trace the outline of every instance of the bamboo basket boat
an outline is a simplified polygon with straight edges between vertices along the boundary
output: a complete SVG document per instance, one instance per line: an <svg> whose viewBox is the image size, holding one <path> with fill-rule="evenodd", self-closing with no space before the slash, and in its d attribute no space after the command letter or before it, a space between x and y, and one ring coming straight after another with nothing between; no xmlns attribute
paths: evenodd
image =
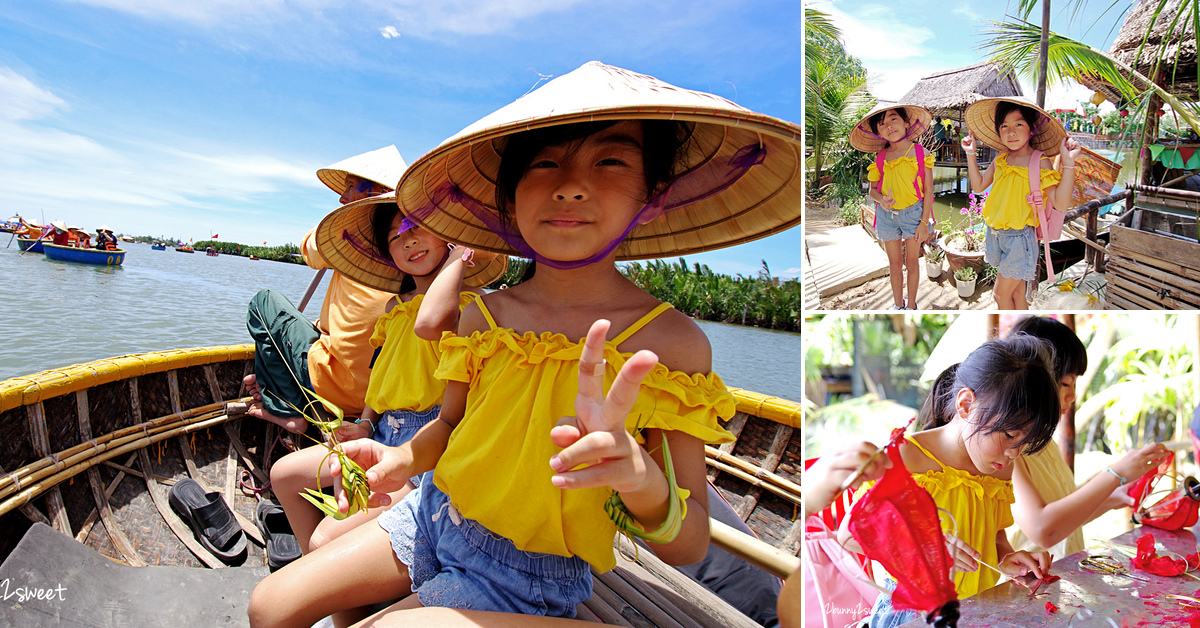
<svg viewBox="0 0 1200 628"><path fill-rule="evenodd" d="M252 520L258 497L241 486L266 486L271 458L286 454L274 424L241 417L235 409L246 402L240 380L253 369L253 344L173 350L105 359L0 382L0 501L0 579L29 599L0 605L0 625L42 626L66 624L109 625L246 625L246 607L252 587L267 574L262 538ZM802 462L799 404L735 389L739 411L727 425L739 440L707 451L710 482L765 543L713 522L713 543L779 576L795 570L800 542L799 479ZM622 626L757 626L749 618L683 574L618 539L618 568L595 578L595 596L578 607L580 619ZM189 528L166 504L170 486L187 476L221 495L233 509L249 540L245 564L228 568L195 541ZM65 589L42 600L32 593L51 591Z"/></svg>

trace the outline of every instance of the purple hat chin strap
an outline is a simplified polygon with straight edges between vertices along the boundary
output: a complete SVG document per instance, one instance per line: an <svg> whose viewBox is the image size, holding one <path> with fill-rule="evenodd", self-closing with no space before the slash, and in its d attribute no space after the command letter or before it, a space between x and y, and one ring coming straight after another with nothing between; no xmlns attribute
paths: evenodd
<svg viewBox="0 0 1200 628"><path fill-rule="evenodd" d="M429 203L408 214L406 221L414 217L420 223L449 203L461 205L516 251L519 255L555 269L576 269L601 261L614 251L638 225L655 220L663 214L674 211L716 195L735 183L754 166L764 162L767 150L764 145L752 144L739 149L724 166L706 165L680 176L665 190L649 201L632 219L623 232L602 250L585 259L564 261L547 258L534 250L525 240L515 226L503 221L495 211L479 202L451 183L444 183L435 190Z"/></svg>

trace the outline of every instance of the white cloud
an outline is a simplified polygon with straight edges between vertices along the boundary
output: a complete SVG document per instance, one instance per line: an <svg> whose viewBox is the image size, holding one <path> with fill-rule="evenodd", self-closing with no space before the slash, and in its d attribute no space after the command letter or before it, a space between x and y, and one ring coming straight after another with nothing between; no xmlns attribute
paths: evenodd
<svg viewBox="0 0 1200 628"><path fill-rule="evenodd" d="M34 119L59 110L70 111L69 104L14 71L0 67L0 204L33 216L35 211L86 225L97 219L134 233L173 231L180 224L238 225L227 232L252 232L245 241L263 241L261 235L295 241L319 218L325 203L334 204L333 197L313 175L319 165L238 146L217 145L202 137L153 138L154 130L107 127L107 135L75 132L70 117L48 124ZM297 209L284 217L265 209L267 198L276 204L283 195ZM236 213L238 218L216 220L215 215Z"/></svg>
<svg viewBox="0 0 1200 628"><path fill-rule="evenodd" d="M890 60L906 58L922 57L929 53L929 49L921 45L935 37L934 32L928 28L904 24L897 22L897 6L865 5L859 9L856 15L847 14L832 6L822 7L831 17L841 31L846 50L850 54L866 62L877 60Z"/></svg>
<svg viewBox="0 0 1200 628"><path fill-rule="evenodd" d="M383 37L388 39L401 37L398 31L395 26L390 25L380 29L380 31Z"/></svg>
<svg viewBox="0 0 1200 628"><path fill-rule="evenodd" d="M979 21L983 18L968 5L964 3L957 6L952 10L952 14L961 16L973 22Z"/></svg>
<svg viewBox="0 0 1200 628"><path fill-rule="evenodd" d="M801 267L794 267L792 268L788 268L784 270L780 273L780 277L785 278L799 278L801 273Z"/></svg>
<svg viewBox="0 0 1200 628"><path fill-rule="evenodd" d="M28 79L5 67L0 67L0 120L18 121L38 119L65 107L66 102L49 91L35 85Z"/></svg>

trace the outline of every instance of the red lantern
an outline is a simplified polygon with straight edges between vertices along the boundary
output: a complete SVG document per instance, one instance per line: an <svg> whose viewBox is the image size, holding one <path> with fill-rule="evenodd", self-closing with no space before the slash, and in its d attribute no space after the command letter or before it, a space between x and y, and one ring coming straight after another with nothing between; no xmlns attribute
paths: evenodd
<svg viewBox="0 0 1200 628"><path fill-rule="evenodd" d="M1194 525L1200 518L1200 481L1190 476L1183 479L1182 487L1173 490L1163 489L1155 492L1154 488L1159 479L1169 474L1174 455L1173 451L1163 461L1156 470L1145 474L1131 485L1130 494L1135 499L1133 522L1166 530L1177 530ZM1151 505L1143 505L1148 497L1157 492L1167 493Z"/></svg>
<svg viewBox="0 0 1200 628"><path fill-rule="evenodd" d="M939 626L955 626L958 618L957 594L948 574L952 565L938 519L936 504L926 490L918 486L905 466L898 445L903 442L902 428L897 428L901 435L893 434L894 441L886 448L893 465L880 480L855 503L850 514L849 530L862 547L864 555L881 563L897 582L897 587L892 596L893 607L898 610L915 610L927 615L925 620Z"/></svg>
<svg viewBox="0 0 1200 628"><path fill-rule="evenodd" d="M1126 117L1130 114L1129 113L1127 109L1124 109L1120 110L1119 114L1122 118Z"/></svg>
<svg viewBox="0 0 1200 628"><path fill-rule="evenodd" d="M1161 117L1162 116L1166 114L1165 110L1161 109L1156 112L1157 116Z"/></svg>

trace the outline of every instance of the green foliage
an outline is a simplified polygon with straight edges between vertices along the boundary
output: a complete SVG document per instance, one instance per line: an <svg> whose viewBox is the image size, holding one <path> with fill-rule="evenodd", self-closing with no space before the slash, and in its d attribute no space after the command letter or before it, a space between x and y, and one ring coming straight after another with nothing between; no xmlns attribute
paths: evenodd
<svg viewBox="0 0 1200 628"><path fill-rule="evenodd" d="M799 279L785 280L771 276L765 261L759 275L753 278L735 277L715 273L705 265L696 263L690 268L681 257L677 264L661 260L628 263L620 268L621 272L635 284L660 300L668 302L682 312L697 319L739 324L788 331L800 331L801 285Z"/></svg>
<svg viewBox="0 0 1200 628"><path fill-rule="evenodd" d="M1125 451L1153 441L1186 438L1187 423L1197 403L1196 377L1196 357L1189 346L1194 338L1195 317L1145 313L1100 321L1090 330L1081 330L1081 337L1089 346L1097 344L1106 349L1096 367L1088 366L1095 374L1086 391L1081 391L1082 402L1077 411L1078 433L1084 436L1095 431L1101 432L1104 442L1114 450ZM1102 430L1096 430L1095 421L1102 421ZM1117 339L1105 348L1109 336Z"/></svg>
<svg viewBox="0 0 1200 628"><path fill-rule="evenodd" d="M838 208L836 216L838 222L845 226L860 224L861 218L860 205L869 205L873 202L866 196L861 194L848 198L842 201Z"/></svg>
<svg viewBox="0 0 1200 628"><path fill-rule="evenodd" d="M853 188L854 161L861 158L846 153L853 150L848 144L848 134L854 123L874 104L874 100L866 91L867 74L860 61L846 53L841 43L820 32L808 31L805 37L805 45L824 52L806 60L805 81L805 144L812 152L807 162L811 169L809 188L815 197L825 193L820 186L828 164L838 164L843 158L849 161L843 165L853 170L841 176L840 195L849 194ZM835 169L834 176L839 176Z"/></svg>
<svg viewBox="0 0 1200 628"><path fill-rule="evenodd" d="M974 281L977 277L975 269L969 266L963 266L963 267L955 271L954 274L955 279L959 281Z"/></svg>
<svg viewBox="0 0 1200 628"><path fill-rule="evenodd" d="M501 277L491 284L486 287L489 289L503 289L517 285L522 282L525 273L531 262L527 259L509 256L507 270Z"/></svg>
<svg viewBox="0 0 1200 628"><path fill-rule="evenodd" d="M211 247L219 253L225 255L236 255L246 257L255 257L266 260L304 264L299 248L295 245L290 243L285 245L273 247L244 245L238 243L209 240L192 243L193 248L198 252L202 252Z"/></svg>

